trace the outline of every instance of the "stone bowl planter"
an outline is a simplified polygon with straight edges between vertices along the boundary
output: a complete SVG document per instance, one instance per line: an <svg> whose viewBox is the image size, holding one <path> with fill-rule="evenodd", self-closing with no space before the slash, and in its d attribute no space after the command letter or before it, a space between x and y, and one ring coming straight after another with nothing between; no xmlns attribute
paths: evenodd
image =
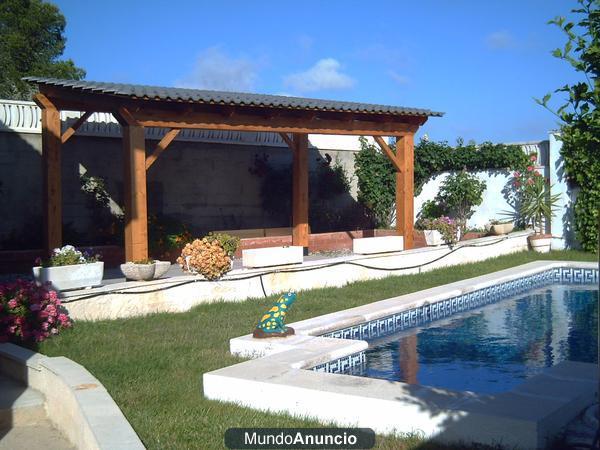
<svg viewBox="0 0 600 450"><path fill-rule="evenodd" d="M551 250L552 234L536 234L528 236L528 241L530 246L532 250L541 253L547 253Z"/></svg>
<svg viewBox="0 0 600 450"><path fill-rule="evenodd" d="M502 235L507 234L513 231L514 227L514 223L504 223L502 224L496 224L491 226L490 229L490 233L494 235Z"/></svg>
<svg viewBox="0 0 600 450"><path fill-rule="evenodd" d="M127 280L142 281L148 281L154 279L156 267L155 263L149 264L137 264L132 262L128 262L120 265L121 271Z"/></svg>
<svg viewBox="0 0 600 450"><path fill-rule="evenodd" d="M33 267L32 271L35 281L41 284L50 282L52 289L60 291L74 289L86 288L100 285L103 277L104 262L89 263L50 267Z"/></svg>
<svg viewBox="0 0 600 450"><path fill-rule="evenodd" d="M155 266L155 270L153 278L156 279L160 278L167 273L171 266L171 262L169 261L160 261L156 260L154 264Z"/></svg>

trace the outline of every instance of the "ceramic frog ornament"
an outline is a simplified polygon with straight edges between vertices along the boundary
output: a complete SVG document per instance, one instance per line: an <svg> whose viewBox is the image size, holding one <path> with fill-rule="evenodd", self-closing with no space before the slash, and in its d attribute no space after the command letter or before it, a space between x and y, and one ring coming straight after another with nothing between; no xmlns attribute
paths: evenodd
<svg viewBox="0 0 600 450"><path fill-rule="evenodd" d="M285 319L291 305L295 302L297 295L295 292L288 292L280 297L266 313L262 317L259 321L253 333L253 337L258 338L279 337L283 337L294 334L294 330L290 327L285 327Z"/></svg>

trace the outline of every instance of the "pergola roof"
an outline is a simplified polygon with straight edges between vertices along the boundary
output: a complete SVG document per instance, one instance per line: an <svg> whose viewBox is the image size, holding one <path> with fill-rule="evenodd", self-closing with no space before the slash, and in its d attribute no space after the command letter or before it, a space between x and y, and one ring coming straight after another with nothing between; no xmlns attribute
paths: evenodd
<svg viewBox="0 0 600 450"><path fill-rule="evenodd" d="M23 80L45 86L59 87L75 92L85 93L104 94L126 98L167 102L182 102L209 105L246 106L302 110L347 112L409 116L441 117L443 113L424 109L364 103L327 100L286 96L193 89L103 82L67 80L41 77L25 77Z"/></svg>

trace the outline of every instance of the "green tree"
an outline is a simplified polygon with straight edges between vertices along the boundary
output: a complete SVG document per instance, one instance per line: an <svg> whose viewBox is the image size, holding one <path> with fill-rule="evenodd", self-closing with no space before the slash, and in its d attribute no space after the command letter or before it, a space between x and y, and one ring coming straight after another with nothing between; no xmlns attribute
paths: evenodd
<svg viewBox="0 0 600 450"><path fill-rule="evenodd" d="M564 160L565 171L569 180L580 189L574 205L575 219L574 227L579 241L585 250L592 251L596 249L598 238L598 223L600 203L600 115L597 108L600 97L600 82L599 78L600 66L600 0L578 0L579 7L571 11L580 19L576 22L568 20L564 17L558 17L548 22L562 29L568 39L563 49L557 48L551 53L556 57L569 63L576 71L582 74L581 81L563 86L554 92L558 94L566 94L567 100L558 110L554 111L547 104L553 95L547 94L541 99L535 100L555 114L561 120L560 137L563 143L561 152Z"/></svg>
<svg viewBox="0 0 600 450"><path fill-rule="evenodd" d="M43 76L78 80L85 77L85 71L77 67L71 59L63 60L58 59L64 52L66 40L64 36L65 24L65 19L56 6L39 0L1 0L0 8L0 98L19 99L30 99L34 89L20 78L24 76Z"/></svg>

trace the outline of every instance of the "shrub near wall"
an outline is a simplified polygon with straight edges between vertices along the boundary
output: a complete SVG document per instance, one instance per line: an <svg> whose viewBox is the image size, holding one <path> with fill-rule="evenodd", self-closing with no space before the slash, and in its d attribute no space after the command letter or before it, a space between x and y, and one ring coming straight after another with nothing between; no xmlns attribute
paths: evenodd
<svg viewBox="0 0 600 450"><path fill-rule="evenodd" d="M415 195L419 195L425 183L436 174L447 171L460 171L464 169L468 171L499 170L525 170L529 160L519 145L494 144L486 141L480 145L470 144L464 146L460 138L456 147L452 147L446 141L436 142L422 139L415 147L414 181ZM378 146L371 144L365 139L361 138L361 149L355 156L355 172L358 179L359 201L369 209L378 226L388 226L392 223L394 215L395 189L395 169L389 160L380 150Z"/></svg>

